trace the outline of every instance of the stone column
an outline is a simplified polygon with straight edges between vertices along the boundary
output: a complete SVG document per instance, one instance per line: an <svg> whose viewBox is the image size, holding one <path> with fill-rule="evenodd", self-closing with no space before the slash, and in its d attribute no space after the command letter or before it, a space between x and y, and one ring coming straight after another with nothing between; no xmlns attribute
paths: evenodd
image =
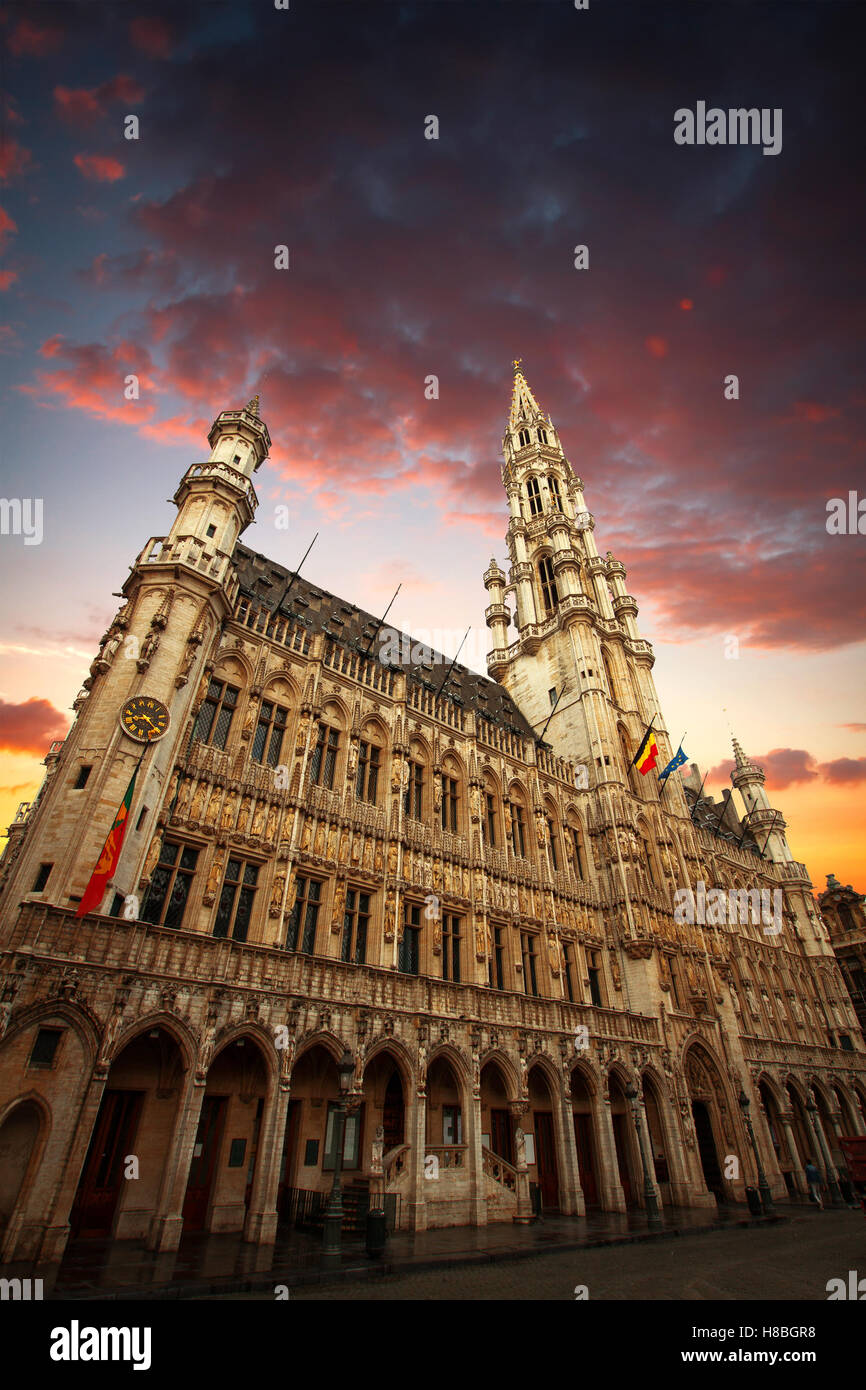
<svg viewBox="0 0 866 1390"><path fill-rule="evenodd" d="M837 1179L836 1169L831 1156L821 1115L819 1110L814 1100L809 1100L806 1106L807 1113L816 1138L818 1151L825 1174L826 1182L830 1198L830 1204L834 1207L842 1207L843 1201Z"/></svg>
<svg viewBox="0 0 866 1390"><path fill-rule="evenodd" d="M599 1163L600 1170L598 1178L604 1209L625 1212L627 1208L626 1198L619 1176L619 1171L609 1097L601 1096L598 1113Z"/></svg>
<svg viewBox="0 0 866 1390"><path fill-rule="evenodd" d="M182 1212L197 1131L206 1088L206 1078L199 1082L191 1066L179 1101L174 1128L168 1149L158 1201L146 1242L146 1248L158 1251L176 1250L179 1246L183 1224Z"/></svg>
<svg viewBox="0 0 866 1390"><path fill-rule="evenodd" d="M406 1141L410 1147L406 1162L408 1173L407 1198L407 1229L420 1231L427 1229L425 1162L426 1130L426 1079L414 1089L406 1123Z"/></svg>
<svg viewBox="0 0 866 1390"><path fill-rule="evenodd" d="M660 1094L657 1090L657 1100L659 1120L662 1127L663 1150L668 1166L670 1194L672 1204L686 1206L690 1203L692 1192L692 1184L689 1174L685 1151L670 1096L666 1093Z"/></svg>
<svg viewBox="0 0 866 1390"><path fill-rule="evenodd" d="M792 1172L794 1177L796 1190L802 1195L806 1195L808 1191L805 1175L801 1162L793 1128L793 1115L791 1111L779 1111L779 1120L784 1130L786 1143L792 1163Z"/></svg>
<svg viewBox="0 0 866 1390"><path fill-rule="evenodd" d="M759 1088L757 1092L758 1102L757 1112L761 1118L761 1123L754 1128L759 1148L763 1150L765 1164L772 1194L775 1199L784 1198L788 1193L780 1163L773 1145L769 1118Z"/></svg>
<svg viewBox="0 0 866 1390"><path fill-rule="evenodd" d="M515 1157L517 1206L514 1217L515 1222L526 1224L534 1220L529 1190L529 1182L526 1157L523 1122L530 1109L528 1101L509 1102L509 1108L513 1129L513 1145Z"/></svg>
<svg viewBox="0 0 866 1390"><path fill-rule="evenodd" d="M487 1215L486 1194L483 1170L483 1156L481 1134L481 1106L480 1095L470 1094L466 1128L466 1140L467 1144L466 1161L468 1167L469 1191L469 1225L487 1225Z"/></svg>
<svg viewBox="0 0 866 1390"><path fill-rule="evenodd" d="M273 1244L276 1238L278 1217L276 1204L285 1131L290 1093L289 1089L273 1082L270 1095L266 1100L259 1136L251 1196L244 1224L243 1240L262 1245Z"/></svg>
<svg viewBox="0 0 866 1390"><path fill-rule="evenodd" d="M570 1083L567 1079L562 1088L560 1107L554 1107L554 1126L559 1157L560 1179L559 1183L560 1210L562 1214L583 1216L585 1212L585 1200L581 1185L573 1117Z"/></svg>

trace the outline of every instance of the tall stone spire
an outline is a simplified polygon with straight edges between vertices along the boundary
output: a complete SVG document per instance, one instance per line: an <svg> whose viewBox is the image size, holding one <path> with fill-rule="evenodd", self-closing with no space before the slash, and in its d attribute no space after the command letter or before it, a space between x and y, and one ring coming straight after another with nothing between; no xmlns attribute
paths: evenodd
<svg viewBox="0 0 866 1390"><path fill-rule="evenodd" d="M763 770L746 757L739 742L736 737L732 735L732 740L735 760L734 782L737 786L737 774L744 774L748 780L764 782L765 778Z"/></svg>
<svg viewBox="0 0 866 1390"><path fill-rule="evenodd" d="M509 425L512 430L517 429L521 423L528 423L545 418L541 409L521 369L521 359L515 359L513 363L514 371L514 380L509 421Z"/></svg>
<svg viewBox="0 0 866 1390"><path fill-rule="evenodd" d="M767 834L763 852L776 862L789 862L793 859L785 836L786 824L779 811L772 807L765 788L765 774L763 769L745 755L737 738L732 736L735 764L731 777L733 786L740 792L747 811L747 821L750 830L757 835L766 830Z"/></svg>

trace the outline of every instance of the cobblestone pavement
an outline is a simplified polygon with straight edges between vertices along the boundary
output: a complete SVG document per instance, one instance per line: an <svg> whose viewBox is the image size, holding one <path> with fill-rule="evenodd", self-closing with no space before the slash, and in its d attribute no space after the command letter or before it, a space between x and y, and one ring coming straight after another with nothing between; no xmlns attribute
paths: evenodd
<svg viewBox="0 0 866 1390"><path fill-rule="evenodd" d="M802 1215L778 1226L711 1232L667 1240L551 1254L499 1263L373 1278L366 1282L291 1290L290 1301L347 1300L574 1300L575 1285L587 1285L590 1300L827 1300L827 1280L846 1276L851 1268L866 1276L866 1221L861 1213L847 1210ZM270 1295L255 1294L241 1297L264 1299Z"/></svg>

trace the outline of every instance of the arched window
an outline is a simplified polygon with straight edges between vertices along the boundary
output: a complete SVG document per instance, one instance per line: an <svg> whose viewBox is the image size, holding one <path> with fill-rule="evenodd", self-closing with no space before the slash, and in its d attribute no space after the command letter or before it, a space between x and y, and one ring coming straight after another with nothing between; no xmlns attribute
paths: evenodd
<svg viewBox="0 0 866 1390"><path fill-rule="evenodd" d="M508 806L511 843L513 852L517 857L526 858L526 818L525 809L522 797L519 792L513 791Z"/></svg>
<svg viewBox="0 0 866 1390"><path fill-rule="evenodd" d="M380 745L374 741L372 730L366 732L359 742L358 751L358 762L356 776L356 795L359 800L375 805L377 801L382 750Z"/></svg>
<svg viewBox="0 0 866 1390"><path fill-rule="evenodd" d="M568 824L567 833L572 852L572 864L574 871L579 879L584 880L588 879L588 858L584 833L579 821Z"/></svg>
<svg viewBox="0 0 866 1390"><path fill-rule="evenodd" d="M253 761L275 768L279 763L289 713L287 708L271 700L263 699L260 706L257 725L254 737L251 756Z"/></svg>
<svg viewBox="0 0 866 1390"><path fill-rule="evenodd" d="M411 819L421 820L424 802L425 774L425 757L422 747L416 742L412 742L407 763L408 774L405 784L403 804L404 814Z"/></svg>
<svg viewBox="0 0 866 1390"><path fill-rule="evenodd" d="M239 688L226 681L212 678L209 683L207 694L199 710L194 731L194 738L221 750L225 749L228 736L237 704Z"/></svg>
<svg viewBox="0 0 866 1390"><path fill-rule="evenodd" d="M519 448L522 449L528 446L530 442L530 432L527 428L520 431L518 438Z"/></svg>
<svg viewBox="0 0 866 1390"><path fill-rule="evenodd" d="M538 479L532 476L528 481L527 486L527 490L530 508L530 512L532 516L540 514L542 510L542 503Z"/></svg>
<svg viewBox="0 0 866 1390"><path fill-rule="evenodd" d="M640 775L633 764L634 753L638 750L630 751L629 737L623 726L619 724L618 729L627 784L636 795L641 795Z"/></svg>
<svg viewBox="0 0 866 1390"><path fill-rule="evenodd" d="M659 887L659 875L656 863L651 836L645 822L639 822L638 831L650 880L654 887Z"/></svg>
<svg viewBox="0 0 866 1390"><path fill-rule="evenodd" d="M339 714L337 707L330 704L324 713L324 717L317 722L315 733L315 743L312 751L310 765L310 784L333 790L335 783L335 776L340 745L340 729L337 725Z"/></svg>
<svg viewBox="0 0 866 1390"><path fill-rule="evenodd" d="M550 558L545 555L539 563L539 572L544 608L547 614L553 613L559 600L558 592Z"/></svg>
<svg viewBox="0 0 866 1390"><path fill-rule="evenodd" d="M856 930L856 925L850 905L844 902L840 902L837 906L837 910L839 918L843 931L852 931Z"/></svg>
<svg viewBox="0 0 866 1390"><path fill-rule="evenodd" d="M549 807L545 807L545 818L547 826L550 858L550 863L554 872L558 872L561 867L561 862L559 842L559 836L556 817Z"/></svg>
<svg viewBox="0 0 866 1390"><path fill-rule="evenodd" d="M547 481L551 499L556 510L562 513L564 511L559 483L555 475L549 475Z"/></svg>
<svg viewBox="0 0 866 1390"><path fill-rule="evenodd" d="M601 650L603 664L609 692L611 700L616 704L620 704L618 689L614 679L612 666L609 655L606 649L603 646Z"/></svg>
<svg viewBox="0 0 866 1390"><path fill-rule="evenodd" d="M460 824L459 808L460 796L460 786L459 771L456 764L450 759L445 762L441 776L441 823L442 829L455 834L459 832Z"/></svg>
<svg viewBox="0 0 866 1390"><path fill-rule="evenodd" d="M484 838L489 848L497 848L499 843L497 797L492 782L485 775L482 793L482 818Z"/></svg>
<svg viewBox="0 0 866 1390"><path fill-rule="evenodd" d="M537 432L539 445L547 445L548 439L547 432L543 427L539 427Z"/></svg>

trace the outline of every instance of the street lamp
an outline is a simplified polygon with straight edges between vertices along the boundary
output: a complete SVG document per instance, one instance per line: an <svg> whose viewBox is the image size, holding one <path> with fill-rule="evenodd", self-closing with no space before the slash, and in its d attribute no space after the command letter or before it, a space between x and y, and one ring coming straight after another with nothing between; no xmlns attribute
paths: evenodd
<svg viewBox="0 0 866 1390"><path fill-rule="evenodd" d="M738 1101L742 1111L745 1125L754 1155L758 1176L758 1187L764 1214L769 1215L773 1213L774 1207L771 1193L761 1161L753 1126L750 1116L750 1100L741 1084Z"/></svg>
<svg viewBox="0 0 866 1390"><path fill-rule="evenodd" d="M654 1229L663 1227L655 1186L649 1170L638 1106L638 1090L635 1084L631 1083L626 1087L625 1094L631 1104L633 1119L637 1136L643 1172L645 1204L649 1228Z"/></svg>
<svg viewBox="0 0 866 1390"><path fill-rule="evenodd" d="M814 1092L810 1091L806 1107L822 1159L825 1171L831 1206L841 1208L844 1204L826 1144L821 1126L818 1121L818 1111L814 1096Z"/></svg>
<svg viewBox="0 0 866 1390"><path fill-rule="evenodd" d="M331 1192L323 1223L323 1265L330 1267L340 1266L341 1248L343 1211L341 1191L341 1179L347 1098L355 1068L354 1058L347 1047L338 1065L339 1088L334 1129L335 1159L334 1174Z"/></svg>

